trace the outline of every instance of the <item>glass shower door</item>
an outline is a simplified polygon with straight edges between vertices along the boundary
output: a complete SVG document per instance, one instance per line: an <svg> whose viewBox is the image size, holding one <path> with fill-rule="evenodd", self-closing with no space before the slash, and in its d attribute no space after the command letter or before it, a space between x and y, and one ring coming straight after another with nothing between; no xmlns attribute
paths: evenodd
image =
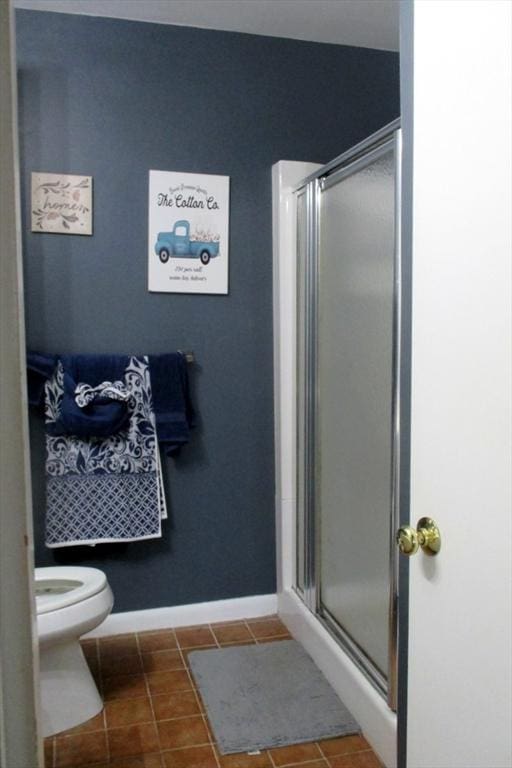
<svg viewBox="0 0 512 768"><path fill-rule="evenodd" d="M393 346L395 255L395 155L393 141L388 143L319 182L319 232L317 266L317 347L315 488L318 525L318 612L380 674L384 687L388 672L390 589L390 541L393 475Z"/></svg>
<svg viewBox="0 0 512 768"><path fill-rule="evenodd" d="M309 195L307 189L303 189L296 196L297 214L296 250L297 254L296 264L297 276L296 283L297 287L296 300L297 334L296 356L297 370L302 372L297 378L297 386L296 390L297 404L296 414L297 418L297 456L305 456L307 451L306 422L306 413L307 389L305 373L306 339L306 326L303 320L305 316L307 284L307 258L308 224L307 208ZM307 548L307 516L306 491L307 487L305 475L306 471L306 461L298 461L296 468L297 494L297 508L295 538L295 586L304 599L308 580L306 572Z"/></svg>

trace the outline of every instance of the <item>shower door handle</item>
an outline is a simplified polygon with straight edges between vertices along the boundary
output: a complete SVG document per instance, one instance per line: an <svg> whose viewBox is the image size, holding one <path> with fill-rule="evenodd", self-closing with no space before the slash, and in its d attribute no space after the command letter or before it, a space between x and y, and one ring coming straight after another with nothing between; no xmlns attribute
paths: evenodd
<svg viewBox="0 0 512 768"><path fill-rule="evenodd" d="M408 556L414 555L420 547L427 556L434 556L438 554L441 548L441 537L439 529L436 523L432 518L424 517L418 521L417 529L407 526L402 526L397 530L396 541L401 553Z"/></svg>

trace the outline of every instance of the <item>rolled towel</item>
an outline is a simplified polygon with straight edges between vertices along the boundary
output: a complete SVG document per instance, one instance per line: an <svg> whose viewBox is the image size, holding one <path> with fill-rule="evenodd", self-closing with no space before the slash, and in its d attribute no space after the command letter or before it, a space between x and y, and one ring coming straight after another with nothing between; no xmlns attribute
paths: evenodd
<svg viewBox="0 0 512 768"><path fill-rule="evenodd" d="M121 390L113 386L111 382L119 382L124 393L126 389L119 378L124 374L129 358L125 356L99 355L72 355L60 357L64 373L62 398L58 419L47 425L47 432L53 436L74 435L81 438L96 437L101 438L114 435L126 427L130 416L129 407L129 396L120 396ZM77 388L83 406L76 400Z"/></svg>

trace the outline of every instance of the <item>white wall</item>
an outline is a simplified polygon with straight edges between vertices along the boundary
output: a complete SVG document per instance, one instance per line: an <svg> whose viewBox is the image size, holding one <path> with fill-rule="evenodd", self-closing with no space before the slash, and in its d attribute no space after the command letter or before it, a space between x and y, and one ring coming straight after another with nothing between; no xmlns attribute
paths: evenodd
<svg viewBox="0 0 512 768"><path fill-rule="evenodd" d="M414 130L404 136L404 143L413 139L413 246L412 411L411 522L426 514L437 519L443 538L441 554L431 560L420 553L410 560L408 768L504 768L512 762L511 734L512 622L511 568L512 444L511 428L512 274L512 156L511 106L512 84L512 14L509 0L417 0L414 4Z"/></svg>

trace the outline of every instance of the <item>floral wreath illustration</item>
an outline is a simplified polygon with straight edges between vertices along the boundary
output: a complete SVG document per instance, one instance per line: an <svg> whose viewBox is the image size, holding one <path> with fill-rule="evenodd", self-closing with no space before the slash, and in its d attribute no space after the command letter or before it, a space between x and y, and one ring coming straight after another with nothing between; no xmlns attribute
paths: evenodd
<svg viewBox="0 0 512 768"><path fill-rule="evenodd" d="M41 183L34 191L42 190L47 195L53 195L61 197L65 200L70 198L77 204L80 200L80 190L89 188L89 179L82 179L79 183L73 184L64 181L48 182ZM40 207L31 212L36 218L35 225L42 229L45 221L55 220L60 218L62 224L66 229L70 229L70 224L80 220L76 213L67 214L61 211L45 210ZM81 213L87 213L90 209L81 202Z"/></svg>

